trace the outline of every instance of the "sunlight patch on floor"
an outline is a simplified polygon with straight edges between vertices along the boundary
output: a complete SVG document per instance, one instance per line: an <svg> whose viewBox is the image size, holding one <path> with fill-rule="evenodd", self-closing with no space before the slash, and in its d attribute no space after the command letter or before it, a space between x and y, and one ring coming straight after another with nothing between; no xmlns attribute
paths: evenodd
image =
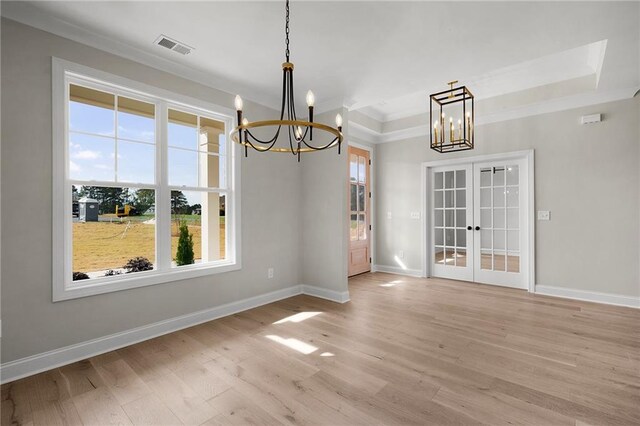
<svg viewBox="0 0 640 426"><path fill-rule="evenodd" d="M320 314L323 312L301 312L296 314L295 314L282 319L275 322L272 324L280 324L288 322L298 323L315 316Z"/></svg>
<svg viewBox="0 0 640 426"><path fill-rule="evenodd" d="M273 341L288 347L301 353L307 355L312 353L318 350L318 348L312 345L306 343L294 338L284 338L280 336L274 335L267 335L265 337Z"/></svg>
<svg viewBox="0 0 640 426"><path fill-rule="evenodd" d="M400 283L402 283L402 280L395 280L383 284L379 284L380 287L393 287Z"/></svg>

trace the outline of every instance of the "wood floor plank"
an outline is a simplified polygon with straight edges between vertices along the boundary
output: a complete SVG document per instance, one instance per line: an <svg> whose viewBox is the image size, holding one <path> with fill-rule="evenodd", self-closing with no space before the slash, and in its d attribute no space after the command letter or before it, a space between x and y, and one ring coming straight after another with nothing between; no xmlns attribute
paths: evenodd
<svg viewBox="0 0 640 426"><path fill-rule="evenodd" d="M156 425L177 425L182 423L172 412L155 394L149 394L136 400L126 403L122 407L125 412L134 425L143 425L147 426Z"/></svg>
<svg viewBox="0 0 640 426"><path fill-rule="evenodd" d="M431 425L513 424L536 425L640 425L640 310L530 294L524 291L434 278L426 279L371 272L349 279L350 302L342 305L303 294L163 336L1 386L1 425L205 424L210 425L243 424L334 425L350 424Z"/></svg>
<svg viewBox="0 0 640 426"><path fill-rule="evenodd" d="M79 416L83 424L88 425L130 425L132 424L128 417L117 400L106 387L100 387L73 397L73 402L77 410Z"/></svg>

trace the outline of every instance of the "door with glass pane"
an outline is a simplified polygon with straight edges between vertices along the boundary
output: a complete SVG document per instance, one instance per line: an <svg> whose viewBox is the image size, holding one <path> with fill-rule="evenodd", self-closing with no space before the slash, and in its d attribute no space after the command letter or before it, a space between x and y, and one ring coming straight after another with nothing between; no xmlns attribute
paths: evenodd
<svg viewBox="0 0 640 426"><path fill-rule="evenodd" d="M502 161L474 164L474 180L475 184L474 195L475 202L474 247L474 281L482 283L494 284L518 288L527 288L527 281L524 273L527 269L527 258L526 253L528 233L526 232L527 212L526 184L527 176L526 171L527 165L524 160L506 160Z"/></svg>
<svg viewBox="0 0 640 426"><path fill-rule="evenodd" d="M349 198L348 202L350 206L349 217L350 228L349 233L349 249L348 272L349 276L371 271L370 232L370 194L369 151L349 146Z"/></svg>
<svg viewBox="0 0 640 426"><path fill-rule="evenodd" d="M452 279L473 281L473 259L471 255L473 246L473 216L472 165L455 166L432 168L430 176L431 194L431 253L432 275Z"/></svg>

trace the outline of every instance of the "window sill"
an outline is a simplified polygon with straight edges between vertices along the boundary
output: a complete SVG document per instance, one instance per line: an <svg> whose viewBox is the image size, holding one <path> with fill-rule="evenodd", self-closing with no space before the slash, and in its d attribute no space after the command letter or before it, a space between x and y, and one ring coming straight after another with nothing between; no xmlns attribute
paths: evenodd
<svg viewBox="0 0 640 426"><path fill-rule="evenodd" d="M95 279L93 283L88 282L81 285L74 283L65 285L63 289L57 290L57 286L54 286L53 296L52 301L56 302L136 288L171 282L240 270L241 266L238 262L232 261L222 261L214 264L198 265L188 266L170 270L157 270L145 272L141 272L113 278Z"/></svg>

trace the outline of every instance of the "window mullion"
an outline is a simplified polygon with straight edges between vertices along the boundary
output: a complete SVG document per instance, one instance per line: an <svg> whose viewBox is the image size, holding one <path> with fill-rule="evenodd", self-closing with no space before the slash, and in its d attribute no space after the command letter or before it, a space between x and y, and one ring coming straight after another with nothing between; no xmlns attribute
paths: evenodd
<svg viewBox="0 0 640 426"><path fill-rule="evenodd" d="M170 209L171 201L170 190L168 186L168 110L166 102L160 102L157 104L158 112L158 119L156 123L157 140L156 155L156 181L157 187L155 212L156 216L156 245L157 267L160 270L170 270L172 257L171 250L171 214Z"/></svg>

